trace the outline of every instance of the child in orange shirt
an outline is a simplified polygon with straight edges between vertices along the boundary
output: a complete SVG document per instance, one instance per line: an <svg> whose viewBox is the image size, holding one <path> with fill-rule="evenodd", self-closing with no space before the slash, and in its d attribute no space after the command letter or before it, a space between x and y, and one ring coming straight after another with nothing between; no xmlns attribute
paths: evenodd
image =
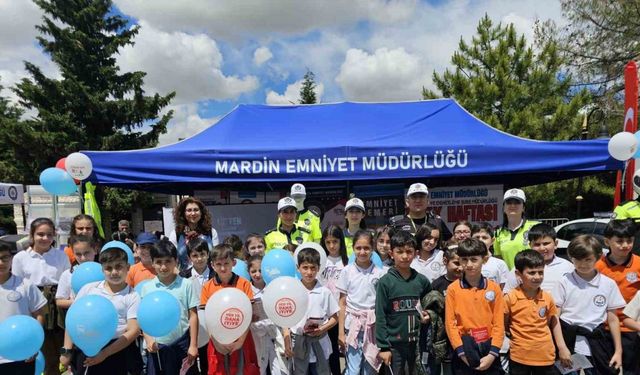
<svg viewBox="0 0 640 375"><path fill-rule="evenodd" d="M521 285L509 292L505 297L505 330L510 333L510 374L519 375L557 375L554 365L556 356L553 340L554 338L559 352L559 358L563 366L571 368L571 354L564 341L558 318L558 311L551 295L541 289L544 274L545 260L541 254L533 250L526 250L516 255L514 262L517 276L522 280Z"/></svg>
<svg viewBox="0 0 640 375"><path fill-rule="evenodd" d="M249 329L243 335L231 344L226 345L218 343L213 339L209 339L208 350L208 375L244 374L251 375L259 375L259 370L255 348ZM214 293L223 288L232 287L239 289L245 293L249 299L253 299L253 294L250 282L234 273L232 269L236 264L234 251L230 245L220 244L213 247L210 259L213 269L216 273L211 279L204 284L201 294L201 307L203 310L208 300Z"/></svg>
<svg viewBox="0 0 640 375"><path fill-rule="evenodd" d="M504 339L504 303L501 286L481 275L482 267L488 257L486 246L478 239L470 238L462 241L458 244L458 254L463 270L463 276L448 287L445 299L445 326L448 337L455 352L453 360L453 373L458 374L501 374L500 363L497 359Z"/></svg>

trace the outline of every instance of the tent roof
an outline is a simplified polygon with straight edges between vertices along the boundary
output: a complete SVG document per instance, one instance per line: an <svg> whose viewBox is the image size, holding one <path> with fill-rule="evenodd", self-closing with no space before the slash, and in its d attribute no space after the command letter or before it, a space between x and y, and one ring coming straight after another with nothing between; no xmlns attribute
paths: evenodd
<svg viewBox="0 0 640 375"><path fill-rule="evenodd" d="M265 184L289 184L293 181L316 183L331 181L372 181L427 180L432 185L489 182L521 186L621 169L622 163L611 158L607 150L607 140L569 141L554 142L529 140L502 132L480 121L451 99L393 103L350 103L282 106L240 105L214 125L188 139L169 145L150 149L126 151L84 151L93 162L93 172L90 181L112 186L170 192L185 192L204 187L231 185L236 189L257 189Z"/></svg>

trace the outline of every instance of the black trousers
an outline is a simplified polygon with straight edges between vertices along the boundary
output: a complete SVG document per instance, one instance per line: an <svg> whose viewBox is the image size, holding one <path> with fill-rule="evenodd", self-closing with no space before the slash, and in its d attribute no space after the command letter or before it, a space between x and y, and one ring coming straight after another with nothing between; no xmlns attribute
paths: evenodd
<svg viewBox="0 0 640 375"><path fill-rule="evenodd" d="M391 347L391 351L392 355L391 364L392 371L394 375L412 375L416 374L417 348L417 342L410 342L412 343L397 344Z"/></svg>
<svg viewBox="0 0 640 375"><path fill-rule="evenodd" d="M492 364L487 370L483 371L479 371L466 365L460 358L460 357L454 354L452 363L453 373L456 375L500 375L504 373L500 364L500 360L497 356L494 360Z"/></svg>
<svg viewBox="0 0 640 375"><path fill-rule="evenodd" d="M89 367L88 374L93 375L126 375L129 373L140 373L141 371L134 372L132 360L136 357L140 359L140 350L135 340L131 344L124 349L106 358L104 361L97 365ZM76 348L72 361L73 374L84 374L86 369L83 364L87 357L80 349ZM113 339L105 347L117 340ZM141 358L139 362L141 366Z"/></svg>
<svg viewBox="0 0 640 375"><path fill-rule="evenodd" d="M330 370L332 375L341 375L340 366L340 353L338 344L338 340L339 330L338 325L336 325L328 331L328 335L331 342L332 348L332 353L329 358L329 364Z"/></svg>
<svg viewBox="0 0 640 375"><path fill-rule="evenodd" d="M544 366L532 366L523 364L510 360L509 367L509 374L512 375L557 375L558 373L554 365Z"/></svg>
<svg viewBox="0 0 640 375"><path fill-rule="evenodd" d="M0 374L25 375L33 375L35 371L35 361L28 362L22 361L17 361L1 364L0 365Z"/></svg>

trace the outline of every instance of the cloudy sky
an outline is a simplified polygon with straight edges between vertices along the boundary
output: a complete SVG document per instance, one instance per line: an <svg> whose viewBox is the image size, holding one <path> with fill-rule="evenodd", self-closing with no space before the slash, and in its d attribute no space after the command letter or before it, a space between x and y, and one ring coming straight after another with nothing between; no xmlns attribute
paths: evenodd
<svg viewBox="0 0 640 375"><path fill-rule="evenodd" d="M535 21L551 19L561 22L561 8L556 0L499 1L495 0L432 0L428 1L406 0L241 0L114 0L114 12L121 14L142 27L133 45L120 51L117 62L123 71L141 70L147 72L145 88L149 93L178 92L170 107L176 112L167 133L160 138L164 145L194 134L212 124L238 104L289 104L297 101L302 77L308 69L315 73L320 102L363 101L396 101L421 99L421 87L432 87L431 75L434 70L440 72L447 67L461 37L468 40L473 36L479 19L486 13L495 21L513 24L531 40ZM34 25L41 23L42 13L30 0L0 0L0 83L6 88L0 94L15 99L7 88L25 76L23 60L35 63L49 76L60 76L55 66L34 42L37 34Z"/></svg>

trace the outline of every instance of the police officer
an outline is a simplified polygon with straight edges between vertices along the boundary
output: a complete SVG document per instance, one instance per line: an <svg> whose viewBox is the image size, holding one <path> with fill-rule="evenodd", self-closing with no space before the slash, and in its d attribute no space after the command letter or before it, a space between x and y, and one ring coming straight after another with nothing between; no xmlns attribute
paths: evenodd
<svg viewBox="0 0 640 375"><path fill-rule="evenodd" d="M265 253L275 248L286 249L293 252L297 246L309 240L311 233L308 229L296 225L297 208L295 200L289 197L286 197L279 200L278 205L278 227L266 232L265 237L266 248Z"/></svg>
<svg viewBox="0 0 640 375"><path fill-rule="evenodd" d="M315 242L319 243L322 236L320 225L320 219L319 214L308 209L304 205L306 194L305 186L299 183L295 183L291 188L290 195L295 201L298 214L296 221L298 227L307 229L310 233L309 240Z"/></svg>
<svg viewBox="0 0 640 375"><path fill-rule="evenodd" d="M415 235L415 233L420 226L428 222L440 229L441 239L445 241L451 238L452 234L440 216L436 214L432 211L428 211L429 199L429 193L426 185L421 183L413 183L408 189L405 201L406 206L408 210L408 215L396 215L390 219L390 225L396 230L402 230L407 231Z"/></svg>
<svg viewBox="0 0 640 375"><path fill-rule="evenodd" d="M614 209L613 219L631 219L635 222L637 227L639 230L636 234L633 247L633 253L640 254L640 196L635 200L630 200L623 202ZM634 174L632 181L633 188L636 193L640 195L640 170L637 170Z"/></svg>
<svg viewBox="0 0 640 375"><path fill-rule="evenodd" d="M495 239L493 247L495 256L504 260L510 270L514 268L514 260L516 255L520 252L529 248L529 244L528 235L530 228L539 223L538 221L528 220L525 216L525 209L526 197L524 192L519 189L510 189L505 192L503 199L503 225L496 230Z"/></svg>

